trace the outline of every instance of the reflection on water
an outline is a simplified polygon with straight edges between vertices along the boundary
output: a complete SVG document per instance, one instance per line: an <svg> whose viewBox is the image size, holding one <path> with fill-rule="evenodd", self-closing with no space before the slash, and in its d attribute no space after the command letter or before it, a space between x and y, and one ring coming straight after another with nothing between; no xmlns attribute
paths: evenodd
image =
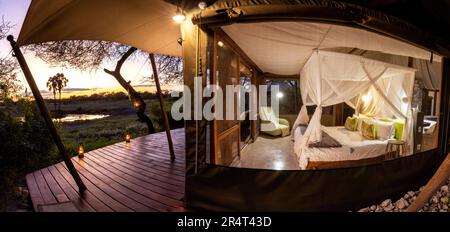
<svg viewBox="0 0 450 232"><path fill-rule="evenodd" d="M87 121L100 119L105 118L110 116L111 115L93 114L69 114L64 117L59 119L53 119L61 122L68 122L83 121Z"/></svg>

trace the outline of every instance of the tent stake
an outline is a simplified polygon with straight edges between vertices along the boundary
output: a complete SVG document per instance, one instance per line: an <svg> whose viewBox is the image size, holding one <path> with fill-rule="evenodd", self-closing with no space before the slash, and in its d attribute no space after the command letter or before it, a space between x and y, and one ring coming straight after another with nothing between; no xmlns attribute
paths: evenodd
<svg viewBox="0 0 450 232"><path fill-rule="evenodd" d="M37 105L40 111L41 115L44 119L52 137L58 149L60 154L64 161L70 173L74 179L79 189L80 194L87 189L85 185L81 179L65 149L65 148L55 126L53 123L52 119L38 88L30 70L24 57L20 49L17 45L12 35L8 35L7 39L10 43L14 52L14 55L17 59L33 94Z"/></svg>
<svg viewBox="0 0 450 232"><path fill-rule="evenodd" d="M154 54L150 52L149 57L151 62L153 73L153 75L155 79L155 83L157 90L160 104L162 113L163 114L164 128L165 128L169 146L170 154L170 158L173 163L175 160L175 156L172 139L171 136L170 127L167 114L166 108L164 102L162 93L159 80L158 73L154 56Z"/></svg>

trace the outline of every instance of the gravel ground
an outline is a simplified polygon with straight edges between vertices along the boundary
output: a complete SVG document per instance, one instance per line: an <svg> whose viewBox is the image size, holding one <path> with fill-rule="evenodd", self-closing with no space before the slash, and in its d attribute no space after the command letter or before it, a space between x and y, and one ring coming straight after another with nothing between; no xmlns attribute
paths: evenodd
<svg viewBox="0 0 450 232"><path fill-rule="evenodd" d="M389 199L385 200L378 205L374 205L359 210L359 212L402 212L406 211L407 207L414 201L420 192L422 188L418 191L411 191L407 192L404 196L396 201ZM446 183L446 184L442 186L423 208L418 212L450 212L450 204L449 200L450 196L449 190L450 186L450 177Z"/></svg>

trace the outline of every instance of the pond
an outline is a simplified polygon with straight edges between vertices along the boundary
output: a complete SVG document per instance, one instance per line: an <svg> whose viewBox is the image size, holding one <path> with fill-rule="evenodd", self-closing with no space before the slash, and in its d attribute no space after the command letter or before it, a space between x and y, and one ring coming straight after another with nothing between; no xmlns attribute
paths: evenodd
<svg viewBox="0 0 450 232"><path fill-rule="evenodd" d="M57 120L61 122L68 122L85 121L89 121L93 120L102 119L110 116L111 115L95 114L68 114L63 117L58 119L53 119L56 120Z"/></svg>

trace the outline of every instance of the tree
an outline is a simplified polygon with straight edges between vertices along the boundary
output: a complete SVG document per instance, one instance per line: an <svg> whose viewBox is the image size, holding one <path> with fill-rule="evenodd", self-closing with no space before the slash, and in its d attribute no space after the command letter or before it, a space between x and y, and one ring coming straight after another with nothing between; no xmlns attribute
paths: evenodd
<svg viewBox="0 0 450 232"><path fill-rule="evenodd" d="M57 82L55 76L53 76L49 78L46 84L49 91L53 93L54 105L54 109L56 113L57 107L56 97L57 89Z"/></svg>
<svg viewBox="0 0 450 232"><path fill-rule="evenodd" d="M0 57L0 101L4 101L4 100L12 97L17 96L21 88L20 83L17 79L17 75L18 65L16 61L8 53L8 55ZM0 24L0 40L3 40L5 38L12 28L12 26L9 22L5 22L2 18L2 22Z"/></svg>
<svg viewBox="0 0 450 232"><path fill-rule="evenodd" d="M47 86L48 90L52 92L54 97L54 102L55 112L56 110L56 93L60 94L59 95L59 112L61 112L62 96L62 89L66 87L68 82L68 80L64 75L63 73L59 73L54 76L49 78L47 82Z"/></svg>
<svg viewBox="0 0 450 232"><path fill-rule="evenodd" d="M148 56L148 54L135 48L116 43L101 41L76 41L68 41L52 42L29 46L28 50L33 52L36 56L53 65L61 65L65 67L74 67L83 70L94 71L100 69L101 66L113 60L118 60L114 70L102 69L107 73L115 78L118 82L127 92L133 101L140 104L135 104L136 112L140 122L146 123L150 134L155 132L153 125L150 119L145 113L146 105L139 93L133 87L130 82L125 79L120 72L123 65L128 59L132 59L138 57ZM160 78L163 84L171 84L182 83L182 59L178 57L168 56L156 56ZM149 81L152 82L152 78L142 78L143 82Z"/></svg>

